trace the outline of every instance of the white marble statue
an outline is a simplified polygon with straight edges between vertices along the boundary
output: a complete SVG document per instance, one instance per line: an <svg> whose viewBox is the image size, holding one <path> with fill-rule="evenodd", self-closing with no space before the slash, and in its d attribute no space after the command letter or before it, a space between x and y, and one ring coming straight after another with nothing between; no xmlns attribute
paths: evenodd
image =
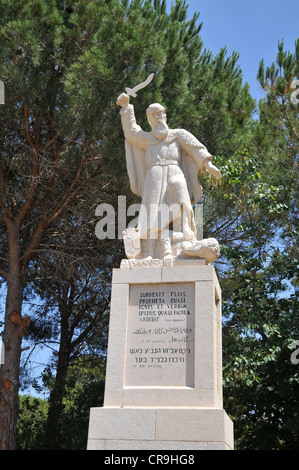
<svg viewBox="0 0 299 470"><path fill-rule="evenodd" d="M165 265L172 265L175 258L205 258L207 262L213 262L219 255L219 247L216 239L209 239L198 241L196 237L196 230L192 205L200 201L202 197L202 188L199 182L199 178L204 172L209 172L217 179L222 178L219 169L213 165L211 155L203 144L198 141L194 136L184 129L169 129L164 107L157 103L150 105L146 111L148 121L151 127L151 132L143 131L136 122L134 108L127 93L122 93L116 101L122 108L120 112L125 139L126 158L131 190L142 198L137 228L128 228L124 233L124 241L126 254L130 262L128 266L140 265L140 261L145 265L154 265L161 261ZM127 89L132 96L136 96L136 90L146 85L149 79L140 86L133 89Z"/></svg>

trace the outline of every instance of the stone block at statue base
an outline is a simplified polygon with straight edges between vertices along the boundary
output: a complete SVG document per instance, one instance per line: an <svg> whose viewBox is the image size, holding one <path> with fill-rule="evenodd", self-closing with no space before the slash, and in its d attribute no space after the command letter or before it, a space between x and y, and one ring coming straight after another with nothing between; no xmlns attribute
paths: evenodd
<svg viewBox="0 0 299 470"><path fill-rule="evenodd" d="M91 408L87 449L122 450L226 450L233 449L233 423L223 409L222 392L221 290L213 266L199 263L189 265L185 264L169 267L156 267L113 270L106 380L104 404L103 408Z"/></svg>
<svg viewBox="0 0 299 470"><path fill-rule="evenodd" d="M91 409L88 445L88 450L233 450L233 427L232 422L223 409L193 408L124 408L105 407Z"/></svg>

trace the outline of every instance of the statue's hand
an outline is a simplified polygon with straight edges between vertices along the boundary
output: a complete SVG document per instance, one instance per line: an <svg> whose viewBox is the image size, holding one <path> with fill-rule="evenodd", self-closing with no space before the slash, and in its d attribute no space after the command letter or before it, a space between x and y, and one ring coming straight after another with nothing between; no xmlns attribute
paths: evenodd
<svg viewBox="0 0 299 470"><path fill-rule="evenodd" d="M122 93L117 99L116 104L122 107L122 108L126 108L128 106L130 99L129 95L125 94L127 93Z"/></svg>
<svg viewBox="0 0 299 470"><path fill-rule="evenodd" d="M221 173L219 169L215 167L216 168L214 168L211 170L210 171L211 174L218 180L222 179L221 178Z"/></svg>
<svg viewBox="0 0 299 470"><path fill-rule="evenodd" d="M221 179L221 173L220 171L217 167L212 164L210 160L209 159L206 163L206 167L207 171L213 175L217 180Z"/></svg>

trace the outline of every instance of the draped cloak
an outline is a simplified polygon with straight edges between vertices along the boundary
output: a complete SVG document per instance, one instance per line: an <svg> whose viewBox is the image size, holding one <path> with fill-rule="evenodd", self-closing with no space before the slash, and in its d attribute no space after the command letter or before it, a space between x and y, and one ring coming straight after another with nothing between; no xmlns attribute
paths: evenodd
<svg viewBox="0 0 299 470"><path fill-rule="evenodd" d="M206 171L205 164L206 160L212 160L212 156L203 144L198 141L192 134L183 129L170 129L167 137L163 140L156 139L152 133L143 131L136 122L133 105L129 105L120 111L125 139L125 145L127 169L132 192L143 197L138 222L141 238L146 238L150 230L152 237L154 231L161 232L169 223L181 217L181 214L173 213L171 218L160 217L157 224L159 207L186 207L190 214L190 227L196 238L196 230L192 205L201 201L203 192L198 178Z"/></svg>

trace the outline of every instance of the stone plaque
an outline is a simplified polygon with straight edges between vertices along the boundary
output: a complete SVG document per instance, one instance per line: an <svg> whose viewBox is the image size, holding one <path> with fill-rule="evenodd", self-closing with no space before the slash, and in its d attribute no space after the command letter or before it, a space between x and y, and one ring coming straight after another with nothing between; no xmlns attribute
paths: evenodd
<svg viewBox="0 0 299 470"><path fill-rule="evenodd" d="M193 283L169 283L156 285L130 285L129 311L127 329L125 368L125 386L190 387L194 387L194 312L195 288Z"/></svg>

